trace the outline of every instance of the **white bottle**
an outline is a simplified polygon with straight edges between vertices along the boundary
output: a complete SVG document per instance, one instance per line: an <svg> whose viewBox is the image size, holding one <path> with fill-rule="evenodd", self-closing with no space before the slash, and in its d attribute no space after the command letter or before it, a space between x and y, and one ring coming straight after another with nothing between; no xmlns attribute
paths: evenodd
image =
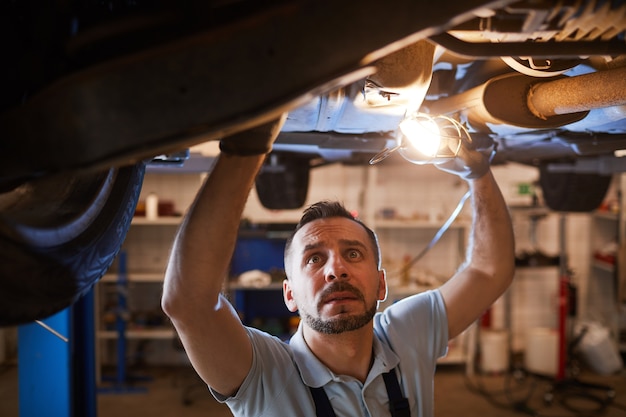
<svg viewBox="0 0 626 417"><path fill-rule="evenodd" d="M152 192L146 197L146 220L156 220L158 217L158 197L156 193Z"/></svg>

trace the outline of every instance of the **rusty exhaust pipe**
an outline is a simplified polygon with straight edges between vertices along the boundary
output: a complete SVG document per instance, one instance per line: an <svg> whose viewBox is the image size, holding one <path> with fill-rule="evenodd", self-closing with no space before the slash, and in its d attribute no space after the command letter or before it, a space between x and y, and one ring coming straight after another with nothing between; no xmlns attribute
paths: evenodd
<svg viewBox="0 0 626 417"><path fill-rule="evenodd" d="M626 67L622 67L573 77L567 77L551 81L534 83L530 88L527 99L527 105L530 111L537 117L544 120L552 116L567 114L612 106L626 105Z"/></svg>
<svg viewBox="0 0 626 417"><path fill-rule="evenodd" d="M626 105L626 66L588 74L570 77L562 77L549 81L539 81L535 78L515 73L495 77L481 85L456 95L424 103L423 110L433 115L440 114L456 117L465 117L469 124L477 128L489 130L489 124L503 124L525 128L540 129L555 128L579 121L586 117L590 110L608 107Z"/></svg>

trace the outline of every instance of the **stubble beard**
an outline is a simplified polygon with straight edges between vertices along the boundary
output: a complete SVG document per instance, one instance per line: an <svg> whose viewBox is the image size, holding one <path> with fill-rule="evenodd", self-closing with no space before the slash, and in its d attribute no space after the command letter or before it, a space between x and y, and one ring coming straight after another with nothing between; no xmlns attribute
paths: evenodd
<svg viewBox="0 0 626 417"><path fill-rule="evenodd" d="M324 334L338 334L359 329L368 324L373 318L377 312L378 304L376 300L364 313L356 315L350 315L346 314L336 318L325 320L320 317L321 306L319 307L317 317L300 310L301 318L311 329ZM363 300L362 294L356 289L348 284L344 284L348 287ZM338 288L329 288L329 293L340 289ZM341 290L345 289L344 285L338 284L342 287ZM339 312L344 314L344 311Z"/></svg>
<svg viewBox="0 0 626 417"><path fill-rule="evenodd" d="M328 320L325 320L319 317L314 317L306 313L302 313L302 318L310 328L318 332L326 334L338 334L359 329L369 323L373 318L377 310L377 306L375 303L372 307L362 314L336 318Z"/></svg>

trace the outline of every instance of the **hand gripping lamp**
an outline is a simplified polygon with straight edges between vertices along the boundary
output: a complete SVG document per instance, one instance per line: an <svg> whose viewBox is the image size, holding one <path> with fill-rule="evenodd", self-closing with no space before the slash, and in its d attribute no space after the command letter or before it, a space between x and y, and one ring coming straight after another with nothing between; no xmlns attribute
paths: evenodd
<svg viewBox="0 0 626 417"><path fill-rule="evenodd" d="M390 149L386 148L370 160L371 165L384 159L393 152L398 150L402 157L412 163L420 165L427 164L434 164L438 169L452 173L466 179L479 178L489 170L491 160L495 154L495 148L493 140L488 135L480 136L478 141L472 138L467 129L457 121L446 116L431 116L423 113L415 112L406 117L400 124L398 130L398 142L395 148Z"/></svg>
<svg viewBox="0 0 626 417"><path fill-rule="evenodd" d="M446 116L433 116L423 113L415 112L406 117L399 125L397 146L391 149L386 148L370 160L370 165L380 162L396 150L408 161L417 165L442 163L457 157L463 145L471 145L472 139L467 129L455 120Z"/></svg>
<svg viewBox="0 0 626 417"><path fill-rule="evenodd" d="M398 130L397 145L391 149L386 148L371 159L370 164L380 162L396 150L409 162L420 165L433 164L439 169L458 175L463 178L468 179L478 178L486 173L489 169L490 162L496 152L493 140L488 136L481 136L479 141L474 141L466 128L457 121L446 116L431 116L423 113L415 112L407 116L400 124ZM454 221L462 209L470 194L469 189L462 197L453 212L441 227L428 245L405 265L399 273L404 273L433 247Z"/></svg>

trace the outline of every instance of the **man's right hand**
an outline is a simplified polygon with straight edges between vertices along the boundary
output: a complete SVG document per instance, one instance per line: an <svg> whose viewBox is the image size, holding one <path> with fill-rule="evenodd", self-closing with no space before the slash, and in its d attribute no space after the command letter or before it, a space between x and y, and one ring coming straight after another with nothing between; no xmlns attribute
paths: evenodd
<svg viewBox="0 0 626 417"><path fill-rule="evenodd" d="M232 155L247 156L267 154L271 151L273 144L279 133L284 123L287 113L283 113L279 118L266 123L221 139L219 145L221 152Z"/></svg>

